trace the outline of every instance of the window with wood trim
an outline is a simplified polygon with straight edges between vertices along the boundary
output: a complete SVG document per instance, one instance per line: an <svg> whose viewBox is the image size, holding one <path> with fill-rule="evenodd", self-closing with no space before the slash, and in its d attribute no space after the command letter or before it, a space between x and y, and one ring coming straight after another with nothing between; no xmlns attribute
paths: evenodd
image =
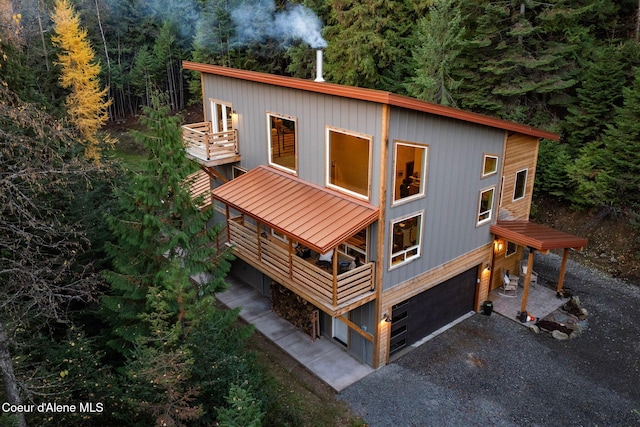
<svg viewBox="0 0 640 427"><path fill-rule="evenodd" d="M524 169L517 172L516 174L514 187L513 202L524 198L526 193L526 186L528 171L528 169Z"/></svg>
<svg viewBox="0 0 640 427"><path fill-rule="evenodd" d="M372 139L368 136L332 128L327 128L326 142L327 148L326 182L327 186L357 197L365 199L369 199Z"/></svg>
<svg viewBox="0 0 640 427"><path fill-rule="evenodd" d="M482 178L484 178L497 173L498 167L498 156L490 154L483 154L483 165Z"/></svg>
<svg viewBox="0 0 640 427"><path fill-rule="evenodd" d="M233 131L232 109L232 105L215 99L210 99L210 104L212 120L211 127L212 133L225 133Z"/></svg>
<svg viewBox="0 0 640 427"><path fill-rule="evenodd" d="M248 171L245 169L234 165L232 168L232 179L234 179L246 173Z"/></svg>
<svg viewBox="0 0 640 427"><path fill-rule="evenodd" d="M420 145L406 142L395 141L394 164L394 194L393 198L394 202L409 200L425 196L428 147L424 145Z"/></svg>
<svg viewBox="0 0 640 427"><path fill-rule="evenodd" d="M296 119L288 116L271 113L267 113L268 131L268 138L269 164L278 168L294 174L297 174L297 132Z"/></svg>
<svg viewBox="0 0 640 427"><path fill-rule="evenodd" d="M487 189L480 191L479 197L478 208L477 221L477 225L481 225L490 221L491 221L492 215L495 187L492 187Z"/></svg>
<svg viewBox="0 0 640 427"><path fill-rule="evenodd" d="M507 240L505 254L505 258L514 255L516 252L517 254L518 246L518 245L512 242L508 241Z"/></svg>
<svg viewBox="0 0 640 427"><path fill-rule="evenodd" d="M421 253L421 233L423 217L423 212L415 215L396 220L391 223L391 260L390 267L394 268L404 263L419 257Z"/></svg>

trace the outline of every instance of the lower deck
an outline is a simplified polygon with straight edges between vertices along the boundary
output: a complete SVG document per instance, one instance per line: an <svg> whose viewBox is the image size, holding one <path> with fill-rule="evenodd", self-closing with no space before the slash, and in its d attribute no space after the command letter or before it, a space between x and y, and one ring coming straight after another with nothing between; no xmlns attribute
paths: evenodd
<svg viewBox="0 0 640 427"><path fill-rule="evenodd" d="M338 392L375 371L372 367L361 363L353 357L341 346L324 337L314 340L294 327L291 323L279 317L271 308L271 302L268 297L263 296L250 285L243 281L232 276L228 276L227 281L232 285L228 290L215 296L219 301L229 308L243 307L239 316L247 322L253 324L258 332L264 335L324 382Z"/></svg>

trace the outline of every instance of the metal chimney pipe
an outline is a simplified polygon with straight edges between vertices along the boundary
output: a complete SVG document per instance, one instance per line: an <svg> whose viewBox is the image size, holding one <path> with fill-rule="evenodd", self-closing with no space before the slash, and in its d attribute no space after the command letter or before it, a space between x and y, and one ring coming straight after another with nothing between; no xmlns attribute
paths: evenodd
<svg viewBox="0 0 640 427"><path fill-rule="evenodd" d="M316 77L314 81L317 82L324 82L323 75L323 50L321 49L317 49L316 52Z"/></svg>

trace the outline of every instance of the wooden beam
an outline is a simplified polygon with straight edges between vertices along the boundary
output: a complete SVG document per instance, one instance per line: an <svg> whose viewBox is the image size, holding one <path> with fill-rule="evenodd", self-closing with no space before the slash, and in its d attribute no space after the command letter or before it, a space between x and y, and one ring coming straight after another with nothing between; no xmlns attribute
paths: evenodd
<svg viewBox="0 0 640 427"><path fill-rule="evenodd" d="M525 313L526 309L530 284L531 276L533 270L533 266L535 251L536 250L531 247L528 258L527 271L525 277L523 294L520 313Z"/></svg>
<svg viewBox="0 0 640 427"><path fill-rule="evenodd" d="M343 322L349 327L355 331L364 338L371 342L373 342L374 338L371 334L365 331L346 318L344 315L337 316L337 318Z"/></svg>
<svg viewBox="0 0 640 427"><path fill-rule="evenodd" d="M563 255L560 270L557 287L557 291L558 293L562 291L566 268L567 260L568 260L569 248L565 248L563 252Z"/></svg>
<svg viewBox="0 0 640 427"><path fill-rule="evenodd" d="M210 177L215 179L219 179L224 183L228 182L228 180L214 169L209 168L201 164L199 164L199 168L209 175Z"/></svg>

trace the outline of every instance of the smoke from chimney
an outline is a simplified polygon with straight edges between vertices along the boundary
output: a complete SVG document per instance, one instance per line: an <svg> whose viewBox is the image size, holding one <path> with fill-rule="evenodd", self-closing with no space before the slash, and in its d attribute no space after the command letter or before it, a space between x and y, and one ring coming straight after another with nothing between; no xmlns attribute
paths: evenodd
<svg viewBox="0 0 640 427"><path fill-rule="evenodd" d="M245 43L260 43L269 38L281 40L285 43L295 40L302 40L313 48L320 49L326 47L327 43L321 35L321 29L322 25L319 19L312 10L301 5L289 5L283 10L276 10L275 0L246 1L230 13L236 29L236 42Z"/></svg>

